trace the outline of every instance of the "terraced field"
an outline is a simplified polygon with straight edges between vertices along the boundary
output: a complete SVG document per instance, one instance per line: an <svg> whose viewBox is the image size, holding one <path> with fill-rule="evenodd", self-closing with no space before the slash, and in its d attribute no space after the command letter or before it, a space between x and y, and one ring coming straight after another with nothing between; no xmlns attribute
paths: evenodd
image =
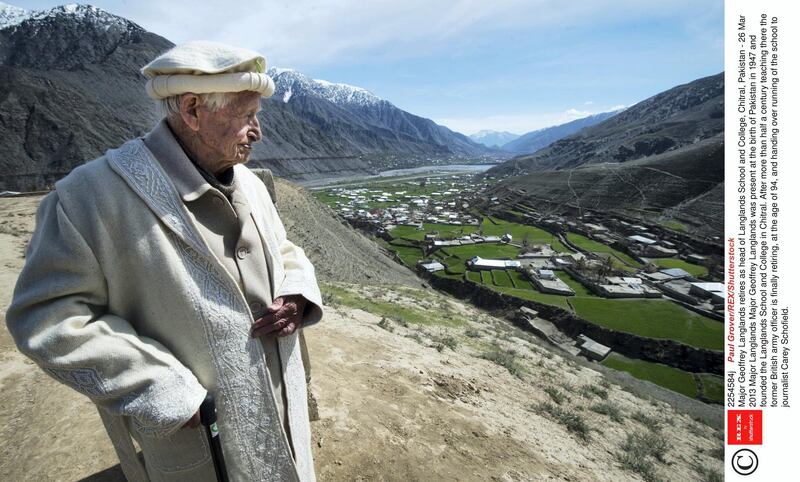
<svg viewBox="0 0 800 482"><path fill-rule="evenodd" d="M694 399L699 394L709 400L722 404L724 395L723 378L719 376L705 373L695 374L664 365L641 360L628 358L617 353L612 353L601 364L618 370L627 372L639 379L646 380Z"/></svg>
<svg viewBox="0 0 800 482"><path fill-rule="evenodd" d="M494 235L501 236L508 233L512 235L514 244L521 244L527 235L529 244L550 244L555 251L569 253L573 251L562 244L556 236L538 227L505 221L491 216L485 216L480 228L484 235Z"/></svg>
<svg viewBox="0 0 800 482"><path fill-rule="evenodd" d="M681 259L673 258L656 258L651 260L660 267L667 268L680 268L692 275L697 277L707 275L709 270L705 267L687 262Z"/></svg>
<svg viewBox="0 0 800 482"><path fill-rule="evenodd" d="M569 232L567 235L567 239L572 243L584 250L596 253L607 253L612 255L629 268L641 268L642 264L635 260L627 254L577 233Z"/></svg>
<svg viewBox="0 0 800 482"><path fill-rule="evenodd" d="M577 315L593 323L615 330L634 334L650 338L671 339L696 347L717 350L723 350L723 323L697 314L669 301L660 299L607 299L596 297L572 297L570 301Z"/></svg>
<svg viewBox="0 0 800 482"><path fill-rule="evenodd" d="M601 364L622 371L628 372L635 377L643 380L647 380L691 398L695 398L697 393L697 386L691 373L675 368L660 364L625 357L617 353L611 353Z"/></svg>

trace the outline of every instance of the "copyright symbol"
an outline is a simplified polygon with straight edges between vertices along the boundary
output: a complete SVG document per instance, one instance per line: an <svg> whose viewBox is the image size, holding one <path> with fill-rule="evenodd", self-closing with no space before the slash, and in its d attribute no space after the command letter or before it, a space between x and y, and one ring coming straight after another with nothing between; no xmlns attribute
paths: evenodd
<svg viewBox="0 0 800 482"><path fill-rule="evenodd" d="M752 450L746 449L739 449L733 456L731 461L734 471L739 474L745 476L752 474L758 468L758 459L756 455Z"/></svg>

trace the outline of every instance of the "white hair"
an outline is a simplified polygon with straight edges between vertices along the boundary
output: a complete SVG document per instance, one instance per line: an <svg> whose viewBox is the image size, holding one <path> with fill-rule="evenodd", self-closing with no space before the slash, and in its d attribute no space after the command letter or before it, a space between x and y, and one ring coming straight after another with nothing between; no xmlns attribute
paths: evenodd
<svg viewBox="0 0 800 482"><path fill-rule="evenodd" d="M233 98L235 93L229 92L213 93L198 94L199 102L208 107L211 111L215 112L229 104ZM162 115L171 118L180 117L180 101L182 94L167 97L159 100L160 107Z"/></svg>

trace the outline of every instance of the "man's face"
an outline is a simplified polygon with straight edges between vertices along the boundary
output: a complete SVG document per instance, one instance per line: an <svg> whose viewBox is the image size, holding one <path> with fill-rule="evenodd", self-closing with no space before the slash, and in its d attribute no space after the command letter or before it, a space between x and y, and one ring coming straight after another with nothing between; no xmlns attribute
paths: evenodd
<svg viewBox="0 0 800 482"><path fill-rule="evenodd" d="M236 164L243 163L248 160L254 143L260 141L262 136L257 114L260 110L260 103L261 95L257 92L241 92L234 94L228 105L214 112L204 105L198 107L198 121L199 127L197 134L203 152L203 157L210 162L208 166L213 173L218 173Z"/></svg>

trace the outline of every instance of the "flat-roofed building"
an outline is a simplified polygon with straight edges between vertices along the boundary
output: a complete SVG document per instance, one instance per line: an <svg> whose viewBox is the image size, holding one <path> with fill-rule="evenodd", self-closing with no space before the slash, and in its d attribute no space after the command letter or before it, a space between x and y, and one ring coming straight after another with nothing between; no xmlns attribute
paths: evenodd
<svg viewBox="0 0 800 482"><path fill-rule="evenodd" d="M646 245L654 244L658 241L656 240L639 235L632 235L627 237L627 239L633 242Z"/></svg>
<svg viewBox="0 0 800 482"><path fill-rule="evenodd" d="M518 261L513 260L491 259L485 259L478 256L475 256L467 261L466 265L469 269L474 271L498 269L518 269L522 264Z"/></svg>
<svg viewBox="0 0 800 482"><path fill-rule="evenodd" d="M419 267L427 272L431 273L443 270L446 268L442 263L434 261L435 262L429 262L427 263L423 262L419 264Z"/></svg>
<svg viewBox="0 0 800 482"><path fill-rule="evenodd" d="M578 336L579 344L579 349L581 350L581 354L592 360L601 361L611 352L610 348L597 342L582 334Z"/></svg>

